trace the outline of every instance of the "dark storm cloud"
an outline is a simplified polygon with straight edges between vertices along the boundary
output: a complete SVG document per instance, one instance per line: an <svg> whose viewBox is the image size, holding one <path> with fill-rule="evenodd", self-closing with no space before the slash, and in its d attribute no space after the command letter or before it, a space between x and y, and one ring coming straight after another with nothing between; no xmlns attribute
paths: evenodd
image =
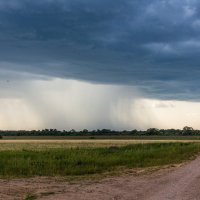
<svg viewBox="0 0 200 200"><path fill-rule="evenodd" d="M104 83L125 84L137 86L149 94L160 98L199 99L200 58L200 2L193 0L105 0L98 1L96 0L34 0L0 0L0 69L7 70L13 70L18 72L28 72L33 74L46 75L53 77L71 78Z"/></svg>

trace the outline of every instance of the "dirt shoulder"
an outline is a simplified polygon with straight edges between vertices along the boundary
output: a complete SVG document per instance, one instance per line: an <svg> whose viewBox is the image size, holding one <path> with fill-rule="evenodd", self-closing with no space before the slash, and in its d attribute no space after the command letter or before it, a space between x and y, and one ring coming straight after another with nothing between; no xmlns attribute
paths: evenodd
<svg viewBox="0 0 200 200"><path fill-rule="evenodd" d="M199 188L200 182L200 156L194 160L180 167L167 169L137 176L133 173L128 175L124 175L119 177L106 178L102 180L82 181L76 183L72 183L60 179L52 178L34 178L28 179L0 180L0 199L5 200L21 200L28 199L49 200L100 200L138 200L171 200L169 199L178 200L183 200L200 199L200 192Z"/></svg>

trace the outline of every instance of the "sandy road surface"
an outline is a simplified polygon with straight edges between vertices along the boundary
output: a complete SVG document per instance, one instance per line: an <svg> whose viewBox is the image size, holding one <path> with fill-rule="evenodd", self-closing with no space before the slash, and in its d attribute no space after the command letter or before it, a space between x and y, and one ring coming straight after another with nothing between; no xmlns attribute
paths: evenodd
<svg viewBox="0 0 200 200"><path fill-rule="evenodd" d="M88 182L84 181L77 184L71 184L53 179L45 178L41 178L14 180L0 180L0 199L5 200L20 200L25 199L26 194L29 192L37 195L37 199L42 200L136 200L134 199L141 200L200 200L200 156L198 158L181 167L168 170L160 170L149 175L135 176L133 175L120 177L108 178L97 182L93 181Z"/></svg>

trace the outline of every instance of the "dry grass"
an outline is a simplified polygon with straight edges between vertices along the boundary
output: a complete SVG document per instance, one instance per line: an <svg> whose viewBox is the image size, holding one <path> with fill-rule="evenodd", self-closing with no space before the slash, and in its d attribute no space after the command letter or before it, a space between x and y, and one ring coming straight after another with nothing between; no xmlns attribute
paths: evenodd
<svg viewBox="0 0 200 200"><path fill-rule="evenodd" d="M179 142L183 143L196 142L200 142L199 140L117 140L111 139L107 140L103 140L97 139L99 140L0 140L0 151L11 150L15 151L16 150L33 150L54 149L73 148L92 147L90 148L97 147L102 147L119 146L117 147L133 144L137 144L158 143L170 143Z"/></svg>

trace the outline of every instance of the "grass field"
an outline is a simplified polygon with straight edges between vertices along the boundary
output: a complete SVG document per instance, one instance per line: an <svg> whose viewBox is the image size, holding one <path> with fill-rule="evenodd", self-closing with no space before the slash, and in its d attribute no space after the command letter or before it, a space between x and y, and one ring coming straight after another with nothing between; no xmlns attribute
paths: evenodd
<svg viewBox="0 0 200 200"><path fill-rule="evenodd" d="M31 149L38 150L48 149L67 148L73 148L80 147L78 148L87 147L94 147L123 146L133 144L159 143L184 142L188 143L189 142L200 142L200 136L122 136L95 136L94 137L88 136L4 136L2 140L0 140L0 151L5 150L33 150Z"/></svg>
<svg viewBox="0 0 200 200"><path fill-rule="evenodd" d="M179 142L183 143L200 142L200 140L194 139L193 140L185 139L177 140L179 139L162 139L164 140L158 139L155 140L151 139L120 139L122 140L116 139L94 139L96 140L90 139L72 139L68 140L60 139L44 139L40 140L36 139L21 139L13 140L15 139L10 139L8 140L0 140L0 151L9 150L13 151L20 150L37 150L56 149L77 148L87 148L104 147L117 146L117 147L129 145L134 144L138 144L159 143L174 143Z"/></svg>
<svg viewBox="0 0 200 200"><path fill-rule="evenodd" d="M105 145L98 148L98 143L94 145L88 146L79 146L79 143L75 143L76 145L71 148L64 143L52 141L48 143L29 142L31 143L23 142L15 143L12 141L4 143L1 141L0 145L1 149L0 156L0 177L19 177L42 176L70 176L95 174L122 169L144 167L159 166L163 165L180 163L190 158L200 152L200 143L160 143L134 144L128 145L122 140L117 147L116 142L110 141ZM51 145L55 145L52 149ZM22 147L23 144L27 146Z"/></svg>

